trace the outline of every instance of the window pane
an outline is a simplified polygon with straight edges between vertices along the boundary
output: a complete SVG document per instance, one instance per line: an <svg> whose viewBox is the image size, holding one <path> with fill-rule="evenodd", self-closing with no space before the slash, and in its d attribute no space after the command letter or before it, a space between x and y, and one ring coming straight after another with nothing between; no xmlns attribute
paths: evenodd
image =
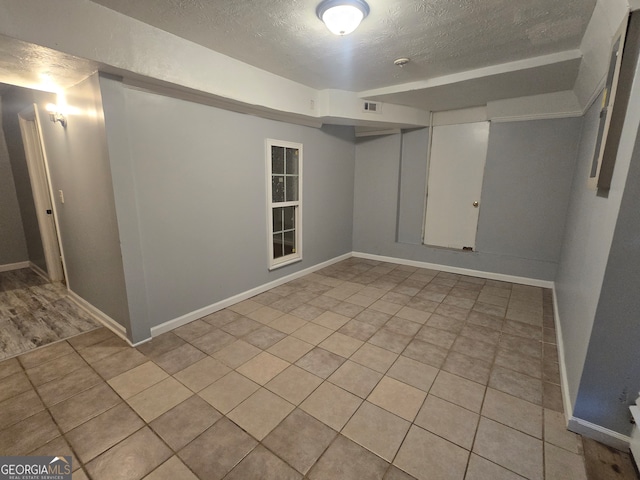
<svg viewBox="0 0 640 480"><path fill-rule="evenodd" d="M277 176L273 175L272 178L272 202L281 202L285 201L285 184L283 176Z"/></svg>
<svg viewBox="0 0 640 480"><path fill-rule="evenodd" d="M273 253L274 259L280 258L280 257L284 256L284 244L283 235L282 233L278 233L273 235Z"/></svg>
<svg viewBox="0 0 640 480"><path fill-rule="evenodd" d="M298 201L298 176L286 176L286 201Z"/></svg>
<svg viewBox="0 0 640 480"><path fill-rule="evenodd" d="M301 213L302 181L301 174L303 166L302 149L301 144L268 140L267 155L268 155L267 166L268 174L271 178L270 193L268 199L271 217L271 237L273 256L270 260L270 270L288 264L288 260L294 261L301 257L301 245L298 245L298 232L301 222Z"/></svg>
<svg viewBox="0 0 640 480"><path fill-rule="evenodd" d="M284 220L284 230L290 230L295 229L295 207L287 207L281 209L283 214Z"/></svg>
<svg viewBox="0 0 640 480"><path fill-rule="evenodd" d="M271 152L272 166L272 174L284 174L284 163L285 149L282 147L272 146Z"/></svg>
<svg viewBox="0 0 640 480"><path fill-rule="evenodd" d="M285 208L274 208L273 211L273 231L274 233L283 231L283 216Z"/></svg>
<svg viewBox="0 0 640 480"><path fill-rule="evenodd" d="M284 232L284 242L283 249L285 256L296 252L295 235L295 231Z"/></svg>
<svg viewBox="0 0 640 480"><path fill-rule="evenodd" d="M286 174L298 174L298 163L299 153L298 149L288 148L286 150Z"/></svg>

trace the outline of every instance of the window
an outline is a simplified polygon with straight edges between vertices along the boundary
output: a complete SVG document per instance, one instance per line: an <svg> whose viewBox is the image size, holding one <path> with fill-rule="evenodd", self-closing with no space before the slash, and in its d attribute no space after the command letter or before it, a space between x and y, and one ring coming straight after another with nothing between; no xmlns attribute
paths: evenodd
<svg viewBox="0 0 640 480"><path fill-rule="evenodd" d="M269 220L269 268L274 269L302 259L302 237L301 233L302 203L302 144L268 139L267 144L267 170L268 174L267 189L267 200Z"/></svg>

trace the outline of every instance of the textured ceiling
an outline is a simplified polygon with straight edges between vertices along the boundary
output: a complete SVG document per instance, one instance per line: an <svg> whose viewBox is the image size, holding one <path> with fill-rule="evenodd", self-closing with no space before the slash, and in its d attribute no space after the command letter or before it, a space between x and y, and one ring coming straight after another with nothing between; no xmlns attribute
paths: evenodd
<svg viewBox="0 0 640 480"><path fill-rule="evenodd" d="M24 42L0 35L0 80L6 84L17 85L22 87L54 92L74 85L82 80L98 69L97 64L44 47Z"/></svg>
<svg viewBox="0 0 640 480"><path fill-rule="evenodd" d="M595 4L595 0L367 0L372 11L356 32L346 37L332 35L314 15L318 0L92 0L97 3L189 40L265 70L318 89L331 88L360 91L421 80L578 48ZM411 64L403 69L393 66L393 60L399 57L411 57Z"/></svg>

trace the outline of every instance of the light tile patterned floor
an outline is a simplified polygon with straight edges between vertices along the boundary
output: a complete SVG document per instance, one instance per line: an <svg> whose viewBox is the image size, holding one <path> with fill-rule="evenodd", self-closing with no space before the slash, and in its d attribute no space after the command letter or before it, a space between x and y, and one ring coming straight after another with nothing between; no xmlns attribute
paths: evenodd
<svg viewBox="0 0 640 480"><path fill-rule="evenodd" d="M0 454L74 454L75 479L296 479L327 480L370 479L586 479L581 439L564 428L550 290L354 258L294 281L179 328L133 350L104 327L0 363Z"/></svg>

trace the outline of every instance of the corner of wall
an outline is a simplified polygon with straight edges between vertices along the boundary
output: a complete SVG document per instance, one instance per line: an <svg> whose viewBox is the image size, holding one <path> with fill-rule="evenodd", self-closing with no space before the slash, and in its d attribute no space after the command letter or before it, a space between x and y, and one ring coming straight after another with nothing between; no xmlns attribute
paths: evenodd
<svg viewBox="0 0 640 480"><path fill-rule="evenodd" d="M608 69L609 55L614 37L624 20L625 16L629 11L629 6L626 0L597 0L592 16L582 40L580 47L583 57L575 84L574 91L583 111L586 111L598 95L604 84L605 76Z"/></svg>
<svg viewBox="0 0 640 480"><path fill-rule="evenodd" d="M568 385L568 379L565 360L565 346L562 331L562 325L560 321L556 290L554 282L553 291L553 297L554 319L556 330L556 338L558 350L562 397L563 399L565 420L567 424L567 429L575 433L586 436L607 445L622 451L628 450L631 439L627 436L576 417L573 414L573 401L571 397Z"/></svg>
<svg viewBox="0 0 640 480"><path fill-rule="evenodd" d="M130 145L127 128L126 103L126 93L122 83L119 79L107 75L99 74L99 85L102 98L107 147L113 186L115 207L121 250L129 313L129 335L132 342L140 342L150 337L149 312L140 234L135 173L131 159Z"/></svg>

